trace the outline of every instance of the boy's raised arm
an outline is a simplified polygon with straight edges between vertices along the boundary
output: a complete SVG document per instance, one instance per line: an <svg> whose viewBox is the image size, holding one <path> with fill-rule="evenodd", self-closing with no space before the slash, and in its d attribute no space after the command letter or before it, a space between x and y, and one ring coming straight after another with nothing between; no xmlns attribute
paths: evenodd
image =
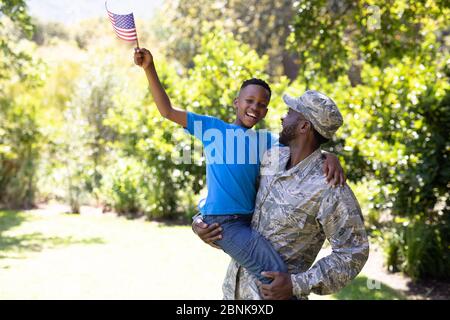
<svg viewBox="0 0 450 320"><path fill-rule="evenodd" d="M160 82L155 67L152 54L151 55L150 51L144 48L136 48L134 55L134 61L136 65L141 66L144 70L146 74L149 84L150 90L152 94L158 109L161 115L166 118L174 122L179 124L184 127L187 127L187 112L183 110L177 109L172 107L170 100Z"/></svg>

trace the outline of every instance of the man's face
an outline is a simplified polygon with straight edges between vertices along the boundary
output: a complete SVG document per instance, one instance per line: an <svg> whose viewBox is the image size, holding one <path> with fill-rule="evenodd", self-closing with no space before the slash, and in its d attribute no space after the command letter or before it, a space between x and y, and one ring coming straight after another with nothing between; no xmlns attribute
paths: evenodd
<svg viewBox="0 0 450 320"><path fill-rule="evenodd" d="M290 141L294 140L296 138L297 134L297 127L299 124L301 120L306 120L301 114L297 112L290 108L289 108L287 113L281 118L282 126L282 130L280 134L279 141L281 143L284 145L289 145Z"/></svg>
<svg viewBox="0 0 450 320"><path fill-rule="evenodd" d="M240 91L239 96L235 99L234 104L237 109L237 122L238 124L247 128L251 128L252 127L266 116L267 112L267 108L270 101L269 93L266 89L261 86L257 85L248 85Z"/></svg>

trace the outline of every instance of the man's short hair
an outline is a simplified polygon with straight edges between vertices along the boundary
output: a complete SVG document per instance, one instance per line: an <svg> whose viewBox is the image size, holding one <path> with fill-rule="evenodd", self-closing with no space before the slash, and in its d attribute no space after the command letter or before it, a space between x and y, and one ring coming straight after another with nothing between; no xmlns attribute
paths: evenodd
<svg viewBox="0 0 450 320"><path fill-rule="evenodd" d="M248 79L243 82L240 89L241 90L250 85L258 85L262 87L268 91L269 95L269 100L271 96L271 89L270 87L264 80L256 78L250 78L252 79Z"/></svg>

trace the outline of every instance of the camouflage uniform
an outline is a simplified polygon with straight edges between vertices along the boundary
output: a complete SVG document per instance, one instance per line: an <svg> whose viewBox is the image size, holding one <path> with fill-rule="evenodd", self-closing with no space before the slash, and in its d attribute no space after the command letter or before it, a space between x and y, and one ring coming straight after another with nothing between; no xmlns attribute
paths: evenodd
<svg viewBox="0 0 450 320"><path fill-rule="evenodd" d="M251 226L268 240L287 264L293 286L293 293L299 299L304 299L312 292L319 294L328 294L338 291L351 281L360 271L368 258L369 246L360 207L352 191L348 186L333 188L328 185L322 171L323 162L320 148L289 170L285 169L290 156L290 147L277 147L267 151L261 164L261 178L260 185L256 198L255 210ZM290 108L303 115L323 137L330 139L344 121L334 101L320 92L309 90L297 98L284 95L283 99ZM224 299L261 299L254 277L245 270L232 261L229 266L223 287ZM332 253L312 265L326 238L332 246Z"/></svg>
<svg viewBox="0 0 450 320"><path fill-rule="evenodd" d="M322 169L323 162L320 149L317 150L291 169L285 170L289 156L289 147L278 147L267 151L261 165L261 179L256 201L256 206L252 222L252 226L271 243L286 263L292 280L294 295L300 299L305 299L311 291L317 294L328 294L338 291L351 281L360 271L368 258L369 246L359 205L351 189L347 186L334 188L328 185ZM262 299L253 276L231 260L223 286L224 299ZM330 241L333 250L330 255L321 259L311 267L326 238Z"/></svg>

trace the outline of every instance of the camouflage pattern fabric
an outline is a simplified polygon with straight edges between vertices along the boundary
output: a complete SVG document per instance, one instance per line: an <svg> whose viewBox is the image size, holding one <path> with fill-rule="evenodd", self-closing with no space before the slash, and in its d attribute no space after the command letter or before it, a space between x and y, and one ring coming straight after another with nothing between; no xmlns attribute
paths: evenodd
<svg viewBox="0 0 450 320"><path fill-rule="evenodd" d="M347 186L334 188L328 185L322 169L323 161L320 148L291 169L285 170L289 155L289 147L276 147L266 152L261 165L260 187L257 194L255 211L251 226L268 239L287 264L293 285L294 295L299 299L306 299L310 292L323 295L337 292L351 281L360 271L368 258L369 246L360 207L351 189ZM257 300L262 299L254 277L235 262L231 260L223 286L224 299L236 299ZM326 238L331 243L332 253L312 265Z"/></svg>

